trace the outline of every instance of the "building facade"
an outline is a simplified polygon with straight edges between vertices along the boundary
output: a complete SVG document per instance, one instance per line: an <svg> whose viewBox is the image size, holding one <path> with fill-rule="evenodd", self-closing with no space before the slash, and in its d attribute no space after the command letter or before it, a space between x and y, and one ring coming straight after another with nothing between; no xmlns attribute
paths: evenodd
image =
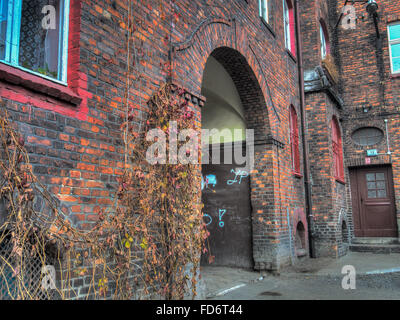
<svg viewBox="0 0 400 320"><path fill-rule="evenodd" d="M279 270L302 257L344 256L353 237L399 237L400 175L398 144L400 71L400 1L379 0L376 19L374 12L366 13L366 3L352 4L348 1L290 0L174 1L21 0L1 2L0 99L25 138L34 174L59 200L63 211L77 227L88 228L96 221L101 208L111 206L124 168L124 143L120 126L127 106L138 132L145 122L150 97L163 82L172 82L186 90L185 96L203 129L254 129L254 141L247 141L254 149L254 168L246 171L239 164L221 165L203 165L203 194L205 221L210 231L210 245L216 256L215 265L237 266L259 270ZM85 281L76 280L77 297L85 295ZM133 18L132 35L127 27L129 15ZM222 140L215 140L209 148L219 148ZM243 141L244 136L234 136L229 142ZM51 13L57 17L52 28ZM54 8L41 11L46 4Z"/></svg>

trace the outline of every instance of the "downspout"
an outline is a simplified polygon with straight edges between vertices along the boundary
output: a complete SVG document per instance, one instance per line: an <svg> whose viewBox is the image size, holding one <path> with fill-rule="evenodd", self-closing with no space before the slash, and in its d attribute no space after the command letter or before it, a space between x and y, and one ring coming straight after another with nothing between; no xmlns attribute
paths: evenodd
<svg viewBox="0 0 400 320"><path fill-rule="evenodd" d="M311 258L315 258L315 252L313 234L313 225L312 204L311 193L310 174L308 149L308 142L306 136L306 125L305 102L304 77L303 59L302 50L302 44L300 30L299 0L295 0L295 13L296 35L296 40L298 48L297 53L298 72L300 91L300 109L302 125L303 162L304 168L304 175L306 215L307 219L308 229L308 234L309 252Z"/></svg>

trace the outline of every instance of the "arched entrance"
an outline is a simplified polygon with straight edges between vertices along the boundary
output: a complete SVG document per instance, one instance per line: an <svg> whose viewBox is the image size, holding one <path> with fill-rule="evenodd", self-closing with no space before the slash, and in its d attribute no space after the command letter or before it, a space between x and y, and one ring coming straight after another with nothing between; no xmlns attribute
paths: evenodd
<svg viewBox="0 0 400 320"><path fill-rule="evenodd" d="M261 90L255 77L245 58L237 51L230 48L225 47L214 50L208 59L204 70L202 86L202 95L206 97L206 102L202 110L202 129L217 130L219 132L210 132L210 137L204 142L208 144L206 149L209 153L209 164L202 163L202 170L203 179L202 188L202 199L204 206L204 219L210 232L210 236L208 240L210 253L215 257L213 265L247 268L254 268L253 241L253 227L251 174L249 169L250 153L249 144L253 145L255 141L246 141L246 129L253 129L254 139L259 140L265 140L268 131L264 123L268 121L267 112ZM219 152L221 163L217 164L211 160L214 152ZM246 157L246 163L235 157L239 154ZM206 256L203 256L202 263L206 264Z"/></svg>

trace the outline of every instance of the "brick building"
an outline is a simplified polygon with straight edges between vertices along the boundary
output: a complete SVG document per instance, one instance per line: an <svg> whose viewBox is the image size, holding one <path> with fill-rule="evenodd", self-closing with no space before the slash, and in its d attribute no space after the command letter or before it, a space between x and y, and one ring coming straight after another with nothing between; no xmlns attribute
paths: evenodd
<svg viewBox="0 0 400 320"><path fill-rule="evenodd" d="M25 138L35 174L58 198L63 210L75 225L89 229L100 209L111 205L124 167L124 146L120 127L126 92L138 131L145 121L150 95L165 81L170 81L184 88L190 105L196 112L203 128L254 130L254 170L240 174L240 165L203 165L203 175L215 177L215 182L203 188L203 197L217 265L232 265L264 270L277 270L302 256L343 256L353 237L398 237L399 215L396 210L400 205L400 155L397 151L399 121L396 109L399 103L399 41L400 1L379 0L376 21L373 12L367 14L366 3L357 3L343 10L346 1L290 0L175 1L97 0L1 1L0 97ZM41 8L52 4L56 14L56 32L40 27L44 15ZM128 49L126 24L128 14L133 15L135 30L132 43ZM126 86L126 73L133 75L130 87ZM220 148L217 142L209 148Z"/></svg>

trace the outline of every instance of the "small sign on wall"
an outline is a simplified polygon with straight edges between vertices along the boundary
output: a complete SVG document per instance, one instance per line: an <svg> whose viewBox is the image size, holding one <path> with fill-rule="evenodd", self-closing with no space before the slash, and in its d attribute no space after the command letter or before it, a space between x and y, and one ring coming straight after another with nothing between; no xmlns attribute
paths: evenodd
<svg viewBox="0 0 400 320"><path fill-rule="evenodd" d="M371 164L371 158L367 157L365 159L365 164Z"/></svg>
<svg viewBox="0 0 400 320"><path fill-rule="evenodd" d="M367 156L370 157L374 156L378 156L378 154L377 149L369 149L371 150L367 150Z"/></svg>

